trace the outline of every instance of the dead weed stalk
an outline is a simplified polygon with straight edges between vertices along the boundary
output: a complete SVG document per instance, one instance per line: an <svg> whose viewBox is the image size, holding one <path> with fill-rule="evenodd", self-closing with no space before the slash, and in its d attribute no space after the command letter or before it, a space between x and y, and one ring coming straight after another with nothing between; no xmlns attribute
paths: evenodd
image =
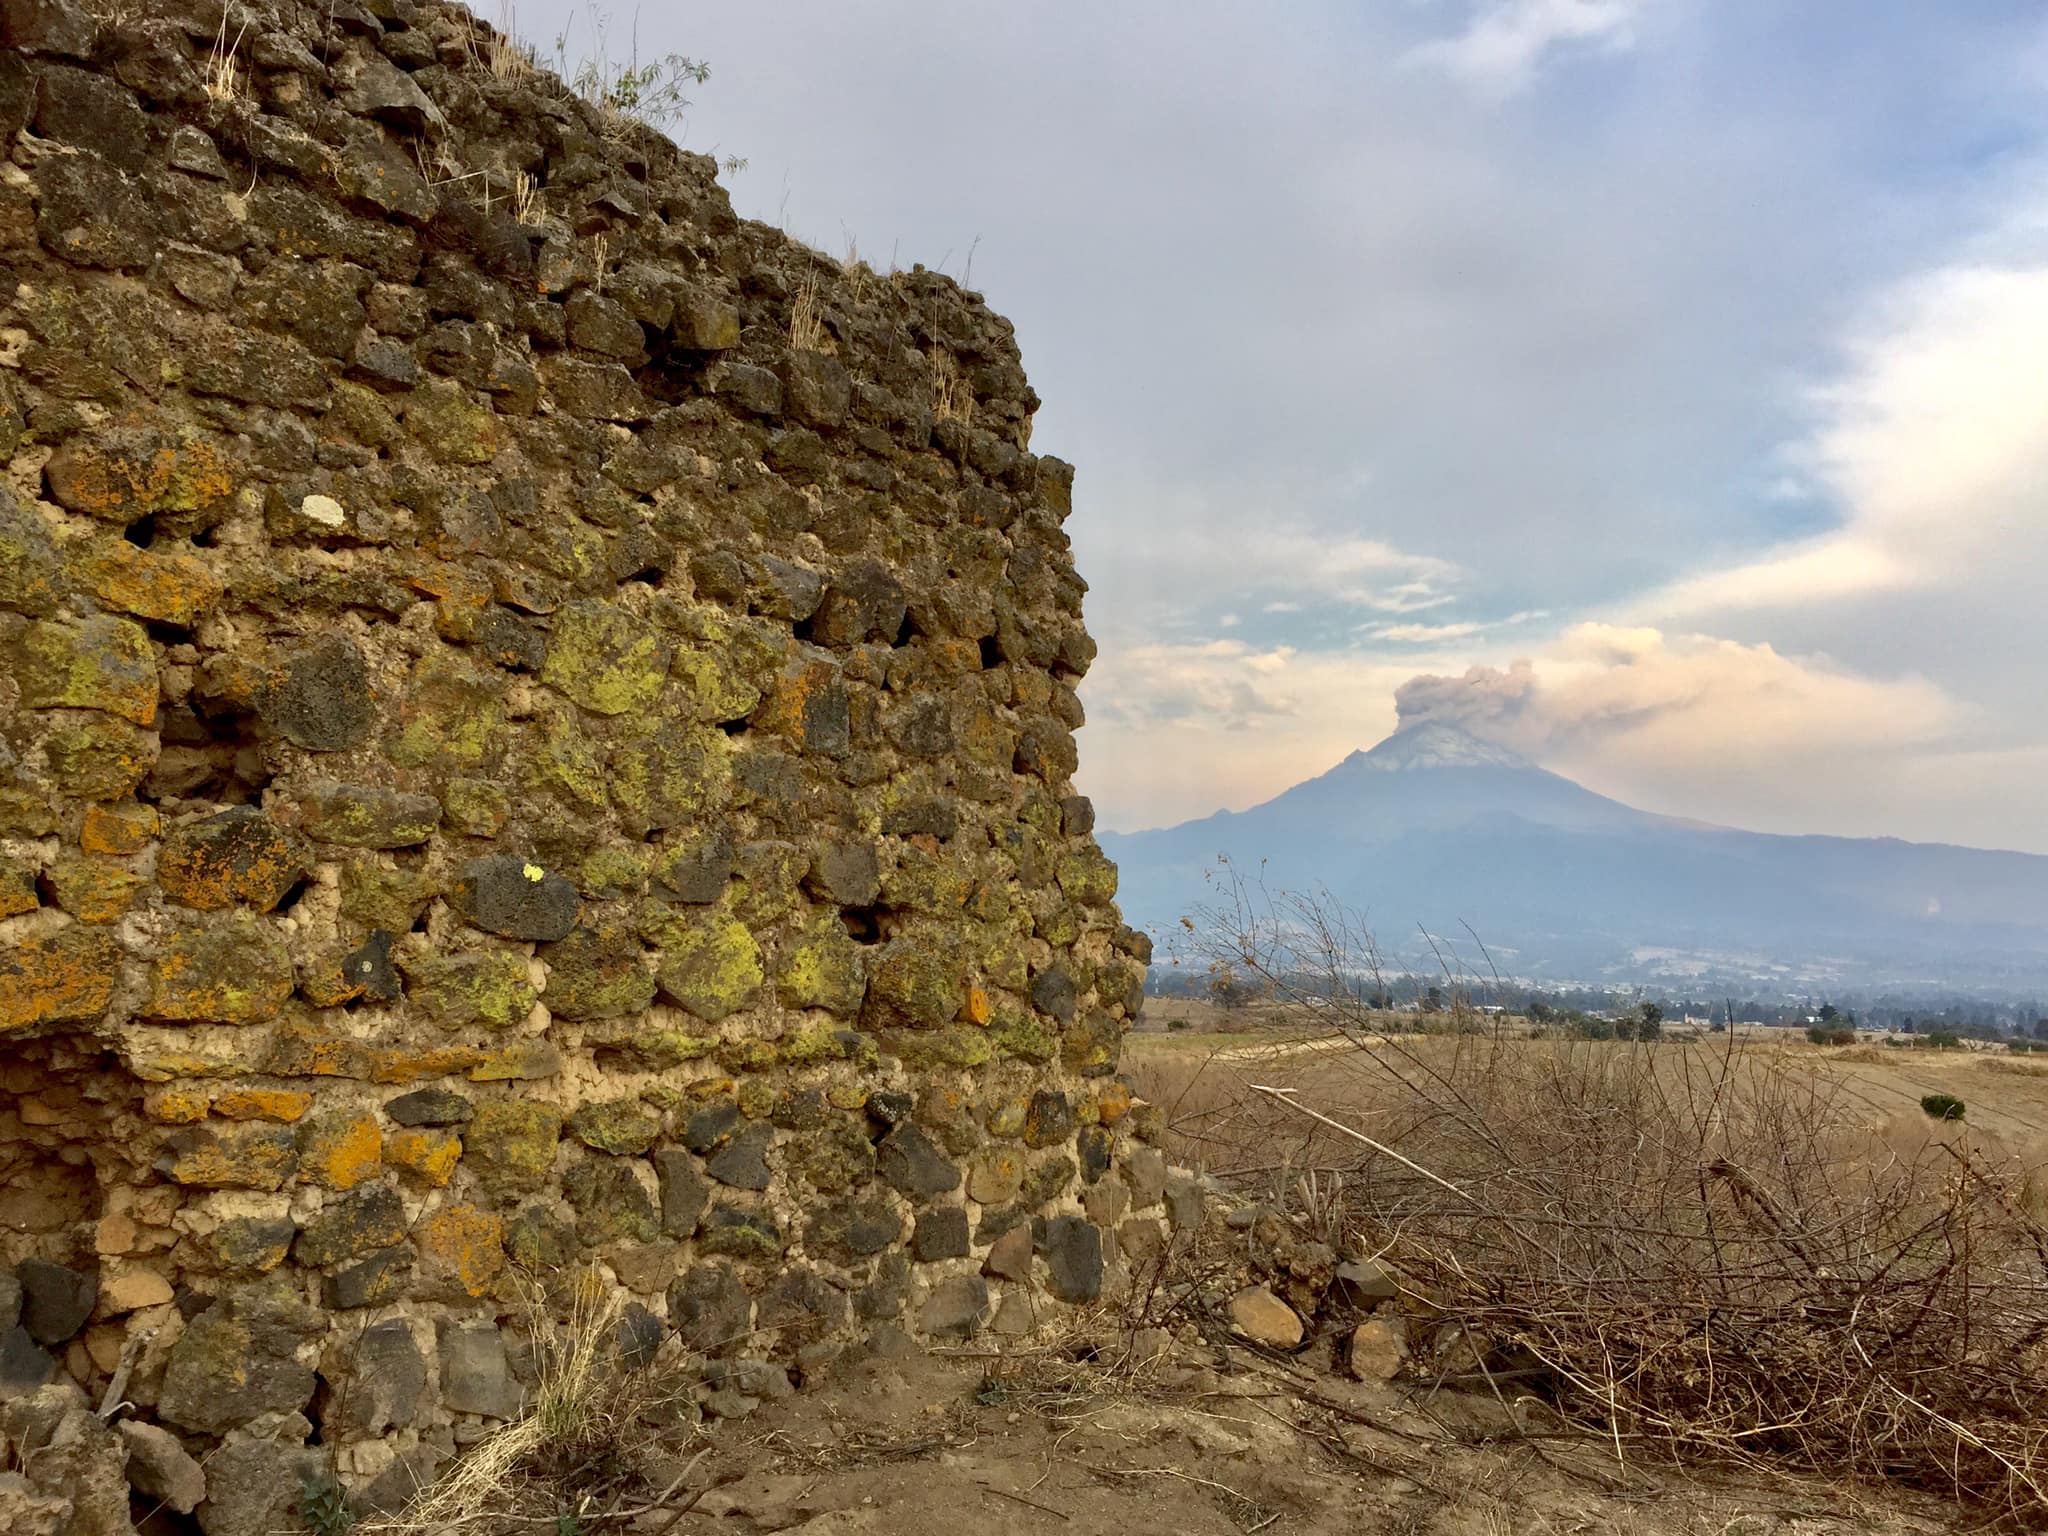
<svg viewBox="0 0 2048 1536"><path fill-rule="evenodd" d="M1192 1134L1215 1168L1282 1165L1271 1192L1284 1201L1312 1168L1320 1225L1399 1271L1409 1311L1458 1343L1446 1371L1510 1371L1608 1441L1615 1456L1705 1456L1920 1486L2036 1524L2048 1515L2048 1230L2026 1208L2029 1172L1955 1123L1883 1128L1830 1078L1734 1044L1528 1040L1481 1028L1423 1038L1384 1035L1360 1000L1380 991L1369 933L1329 899L1268 898L1237 882L1225 907L1202 915L1220 963L1258 975L1278 996L1320 999L1314 1011L1354 1048L1298 1053L1291 1084L1272 1063L1226 1107L1210 1103Z"/></svg>

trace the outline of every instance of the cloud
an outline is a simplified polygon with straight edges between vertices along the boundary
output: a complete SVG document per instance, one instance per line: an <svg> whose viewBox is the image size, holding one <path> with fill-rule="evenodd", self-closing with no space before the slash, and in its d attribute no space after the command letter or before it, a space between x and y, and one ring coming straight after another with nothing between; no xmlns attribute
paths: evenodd
<svg viewBox="0 0 2048 1536"><path fill-rule="evenodd" d="M1459 622L1436 625L1417 623L1378 626L1367 631L1371 637L1383 641L1406 643L1440 643L1445 641L1472 637L1484 632L1487 626L1474 622Z"/></svg>
<svg viewBox="0 0 2048 1536"><path fill-rule="evenodd" d="M1646 0L1487 0L1457 36L1423 45L1412 51L1411 60L1441 69L1485 97L1503 97L1525 88L1551 53L1570 44L1592 45L1611 52L1625 51L1635 44L1635 24Z"/></svg>
<svg viewBox="0 0 2048 1536"><path fill-rule="evenodd" d="M2048 552L2048 394L2030 383L2048 349L2048 250L2030 260L1958 261L1903 282L1873 305L1844 349L1846 364L1838 377L1810 394L1817 422L1786 454L1801 473L1789 482L1827 499L1841 517L1838 527L1755 558L1685 576L1630 604L1632 611L1661 620L1855 602L1897 592L1997 581L1997 570L2028 569Z"/></svg>
<svg viewBox="0 0 2048 1536"><path fill-rule="evenodd" d="M1089 723L1080 784L1095 798L1105 824L1127 829L1164 825L1254 804L1322 770L1393 729L1392 689L1415 668L1413 659L1380 660L1364 654L1253 646L1234 639L1105 647L1086 684Z"/></svg>
<svg viewBox="0 0 2048 1536"><path fill-rule="evenodd" d="M1864 754L1896 755L1930 747L1947 739L1967 714L1944 690L1920 676L1870 677L1841 667L1825 657L1784 655L1773 646L1590 622L1572 627L1540 655L1501 666L1473 666L1460 675L1418 675L1396 689L1397 714L1403 727L1427 720L1447 721L1550 764L1588 783L1650 807L1753 823L1754 792L1800 779L1824 786L1852 773Z"/></svg>

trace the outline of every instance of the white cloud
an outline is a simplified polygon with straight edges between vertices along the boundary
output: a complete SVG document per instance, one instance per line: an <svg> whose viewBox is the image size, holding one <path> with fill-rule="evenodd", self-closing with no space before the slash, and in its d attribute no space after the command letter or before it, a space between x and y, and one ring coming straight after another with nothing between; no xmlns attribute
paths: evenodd
<svg viewBox="0 0 2048 1536"><path fill-rule="evenodd" d="M1556 49L1574 43L1620 52L1634 46L1636 21L1646 0L1486 0L1459 35L1425 45L1413 51L1411 59L1441 69L1484 96L1504 97L1526 87L1546 59Z"/></svg>
<svg viewBox="0 0 2048 1536"><path fill-rule="evenodd" d="M1862 766L1875 757L1891 761L1938 746L1967 719L1967 711L1942 689L1920 676L1874 677L1851 670L1822 655L1788 656L1771 645L1589 622L1572 627L1541 653L1504 667L1475 666L1458 676L1421 675L1401 685L1396 698L1402 723L1443 719L1519 750L1589 785L1648 808L1781 830L1820 830L1841 813L1829 798L1845 780L1868 779Z"/></svg>
<svg viewBox="0 0 2048 1536"><path fill-rule="evenodd" d="M1475 636L1483 632L1488 627L1471 621L1437 625L1411 623L1379 626L1370 631L1371 637L1385 641L1404 643L1436 643Z"/></svg>
<svg viewBox="0 0 2048 1536"><path fill-rule="evenodd" d="M1232 638L1182 644L1156 643L1103 651L1084 689L1089 715L1081 783L1097 802L1105 823L1124 829L1171 824L1226 808L1243 809L1323 770L1350 752L1385 736L1393 727L1393 689L1414 670L1414 659L1380 661L1363 654L1254 647Z"/></svg>
<svg viewBox="0 0 2048 1536"><path fill-rule="evenodd" d="M2036 385L2041 358L2048 354L2048 254L2031 261L1953 264L1908 281L1875 306L1846 349L1848 364L1836 381L1812 393L1821 420L1789 453L1803 474L1783 484L1817 489L1843 516L1840 527L1758 558L1686 577L1631 604L1631 611L1659 620L1847 602L1910 589L1997 583L1996 569L2027 568L2048 552L2048 393Z"/></svg>

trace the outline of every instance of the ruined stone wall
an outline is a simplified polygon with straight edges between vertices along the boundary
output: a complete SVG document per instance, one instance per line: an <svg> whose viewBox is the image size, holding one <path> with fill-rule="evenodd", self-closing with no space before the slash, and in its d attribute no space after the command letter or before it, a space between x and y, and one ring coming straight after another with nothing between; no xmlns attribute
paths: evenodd
<svg viewBox="0 0 2048 1536"><path fill-rule="evenodd" d="M416 1471L518 1403L520 1269L551 1277L586 1262L705 1352L817 1370L838 1343L887 1322L933 1336L1029 1329L1047 1300L1092 1300L1156 1232L1162 1169L1114 1066L1140 993L1145 941L1121 926L1075 771L1076 683L1093 655L1065 535L1072 470L1028 450L1034 406L1010 326L947 279L844 267L732 212L711 165L519 68L461 8L422 0L170 0L98 18L75 0L0 2L0 940L0 1399L56 1372L99 1392L126 1357L128 1398L192 1446L304 1412L353 1477Z"/></svg>

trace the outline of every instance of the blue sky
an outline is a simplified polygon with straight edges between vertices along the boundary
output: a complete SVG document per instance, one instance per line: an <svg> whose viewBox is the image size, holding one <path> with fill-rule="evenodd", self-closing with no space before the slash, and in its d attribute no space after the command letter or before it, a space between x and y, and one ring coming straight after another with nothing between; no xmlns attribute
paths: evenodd
<svg viewBox="0 0 2048 1536"><path fill-rule="evenodd" d="M714 70L679 135L686 146L749 159L729 181L737 207L831 252L964 274L1015 322L1042 408L1033 445L1078 464L1073 537L1102 654L1087 684L1082 780L1112 827L1137 828L1258 801L1386 734L1403 711L1456 718L1594 786L1650 808L1776 830L1876 833L2048 850L2048 225L2048 18L2038 5L1878 0L1351 0L1351 4L926 0L738 1L642 9L640 53L689 52ZM570 7L527 3L516 26L546 45ZM608 28L617 54L637 23L618 6ZM591 13L577 8L569 55L588 45Z"/></svg>

